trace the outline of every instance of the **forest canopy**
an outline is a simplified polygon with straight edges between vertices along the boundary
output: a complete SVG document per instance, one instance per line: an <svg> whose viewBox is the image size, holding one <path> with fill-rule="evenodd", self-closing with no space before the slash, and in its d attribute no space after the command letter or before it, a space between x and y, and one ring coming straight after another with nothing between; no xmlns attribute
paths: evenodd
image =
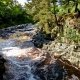
<svg viewBox="0 0 80 80"><path fill-rule="evenodd" d="M0 0L0 28L7 27L14 25L22 24L32 22L32 19L30 15L28 14L27 13L24 7L15 0Z"/></svg>
<svg viewBox="0 0 80 80"><path fill-rule="evenodd" d="M27 10L29 11L27 12L31 15L32 15L34 22L36 22L38 26L38 27L42 33L47 34L45 35L51 38L56 38L56 37L60 39L58 40L64 41L64 38L66 42L70 42L79 43L80 41L80 0L32 0L32 1L25 5Z"/></svg>

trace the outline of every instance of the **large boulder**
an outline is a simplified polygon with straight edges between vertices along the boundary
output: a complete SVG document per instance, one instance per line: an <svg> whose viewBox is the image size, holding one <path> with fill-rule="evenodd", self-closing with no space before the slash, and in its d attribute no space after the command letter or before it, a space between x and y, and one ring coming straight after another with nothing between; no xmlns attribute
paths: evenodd
<svg viewBox="0 0 80 80"><path fill-rule="evenodd" d="M60 57L56 57L56 56L57 55L53 56L48 53L43 53L45 54L42 54L40 58L35 60L33 63L34 63L33 66L32 71L34 75L35 75L37 80L70 80L68 79L73 80L79 80L80 79L79 75L80 77L80 70L76 68L67 60Z"/></svg>
<svg viewBox="0 0 80 80"><path fill-rule="evenodd" d="M32 40L35 46L39 48L42 48L43 47L44 39L42 34L38 33L35 35L34 35Z"/></svg>
<svg viewBox="0 0 80 80"><path fill-rule="evenodd" d="M41 80L62 80L64 76L65 78L66 76L66 72L63 67L64 66L61 66L59 61L57 60L53 60L55 61L51 64L50 64L46 62L45 63L45 59L42 63L41 61L41 64L39 63L36 68L35 71L33 71L35 75L37 75L40 79ZM43 63L44 63L44 64L43 65Z"/></svg>

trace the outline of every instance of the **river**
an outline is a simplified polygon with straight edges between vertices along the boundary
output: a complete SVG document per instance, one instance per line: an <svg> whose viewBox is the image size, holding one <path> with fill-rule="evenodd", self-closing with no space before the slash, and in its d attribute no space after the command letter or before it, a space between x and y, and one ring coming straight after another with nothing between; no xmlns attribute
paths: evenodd
<svg viewBox="0 0 80 80"><path fill-rule="evenodd" d="M34 48L34 44L30 41L32 40L28 40L21 42L17 42L20 40L16 39L8 38L10 39L7 39L3 41L0 42L0 52L7 61L5 65L6 67L6 71L4 76L4 80L36 80L34 77L34 76L31 71L31 59L28 58L27 53ZM18 32L29 33L33 32L34 29L28 25L27 27L25 26L26 27L20 26L22 27L18 26L14 28L14 27L2 30L4 32L0 34L2 34L2 38L4 36L9 37L10 33L12 36L13 33L11 32L15 32L15 34L18 30ZM5 35L6 34L8 35Z"/></svg>
<svg viewBox="0 0 80 80"><path fill-rule="evenodd" d="M35 25L29 24L23 24L21 25L13 26L8 28L2 29L0 31L0 56L1 54L6 61L5 65L6 69L4 76L3 75L4 80L79 80L78 78L79 76L80 78L79 73L78 77L74 75L78 73L75 72L75 74L71 71L73 70L68 68L70 67L71 69L71 66L63 64L64 63L68 63L64 59L62 63L59 59L55 59L52 55L51 57L51 52L49 55L47 52L47 48L45 51L35 47L33 43L32 38L36 33L36 29L37 30L34 26ZM52 51L56 51L60 49L56 47L51 47L49 48L54 50ZM55 46L57 45L53 43L56 43L54 42L50 44L54 44ZM65 48L64 44L62 47L63 48ZM76 69L74 67L73 69L76 71ZM58 44L57 46L60 47ZM70 73L70 75L67 74ZM80 73L79 71L77 72Z"/></svg>

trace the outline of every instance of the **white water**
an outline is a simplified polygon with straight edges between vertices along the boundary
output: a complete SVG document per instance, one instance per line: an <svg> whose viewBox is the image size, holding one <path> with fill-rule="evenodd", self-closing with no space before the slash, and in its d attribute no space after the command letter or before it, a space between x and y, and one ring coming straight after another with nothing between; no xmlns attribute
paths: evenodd
<svg viewBox="0 0 80 80"><path fill-rule="evenodd" d="M34 44L30 41L31 40L19 43L18 42L16 39L12 39L10 38L4 41L0 42L0 54L4 55L3 56L7 61L5 65L6 67L6 71L4 76L4 80L36 80L34 77L34 76L31 71L32 67L31 66L32 59L29 58L27 53L34 48ZM16 32L14 33L18 32L29 33L30 35L34 35L36 31L36 28L33 27L35 26L31 24L25 25L27 24L22 24L24 25L21 25L10 27L6 29L2 29L1 31L2 33L0 34L4 36L2 37L7 36L8 37L10 35L15 34L11 32ZM6 35L5 34L6 32Z"/></svg>
<svg viewBox="0 0 80 80"><path fill-rule="evenodd" d="M31 73L31 68L30 63L31 65L31 59L29 59L27 53L33 48L34 48L33 44L32 43L32 47L25 48L21 49L21 48L17 46L12 46L16 44L15 41L10 40L12 41L9 40L0 44L0 48L3 50L0 51L3 55L3 56L7 61L5 65L7 69L6 72L6 74L4 76L4 80L37 80L33 77L35 76ZM1 45L2 44L4 45Z"/></svg>

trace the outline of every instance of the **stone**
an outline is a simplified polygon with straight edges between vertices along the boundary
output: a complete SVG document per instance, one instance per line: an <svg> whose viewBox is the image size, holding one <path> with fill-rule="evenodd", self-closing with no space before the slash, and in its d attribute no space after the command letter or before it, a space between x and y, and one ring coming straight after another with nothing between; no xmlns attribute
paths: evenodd
<svg viewBox="0 0 80 80"><path fill-rule="evenodd" d="M3 55L0 55L0 80L3 80L3 75L5 72L5 65L3 64L7 61L1 56Z"/></svg>
<svg viewBox="0 0 80 80"><path fill-rule="evenodd" d="M80 69L75 68L71 63L69 63L71 62L66 59L61 57L55 57L57 58L53 57L51 57L55 55L50 55L50 53L42 53L44 54L39 57L43 57L42 58L36 61L35 61L33 65L34 66L35 66L35 68L33 67L32 70L32 71L35 76L40 78L40 80L69 80L71 77L73 73L79 80L80 78ZM58 55L56 52L57 56L58 56Z"/></svg>
<svg viewBox="0 0 80 80"><path fill-rule="evenodd" d="M42 66L38 65L39 66L35 69L34 74L38 76L38 78L39 76L41 80L62 80L63 76L63 73L65 73L65 71L61 65L60 65L59 61L54 61L54 63L50 64L43 64L41 63Z"/></svg>

